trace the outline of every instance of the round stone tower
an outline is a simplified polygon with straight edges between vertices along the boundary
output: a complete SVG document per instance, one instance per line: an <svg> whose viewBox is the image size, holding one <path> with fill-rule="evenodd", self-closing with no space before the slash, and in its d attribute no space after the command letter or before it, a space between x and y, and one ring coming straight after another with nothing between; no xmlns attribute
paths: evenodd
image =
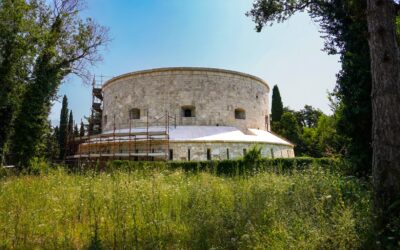
<svg viewBox="0 0 400 250"><path fill-rule="evenodd" d="M178 125L219 126L234 126L244 131L248 128L253 128L265 130L269 130L269 87L266 82L259 78L246 74L227 70L203 68L162 68L129 73L113 78L105 83L102 88L104 97L103 110L103 132L115 128L126 128L132 123L134 127L146 121L147 117L154 118L166 112L176 117Z"/></svg>
<svg viewBox="0 0 400 250"><path fill-rule="evenodd" d="M96 97L103 101L103 105L99 104L95 106L100 114L102 109L101 134L88 136L80 146L75 158L120 159L141 160L210 160L233 159L244 156L248 149L256 145L260 146L262 157L294 157L293 144L271 132L269 122L269 93L270 89L267 83L258 77L238 72L228 70L204 68L186 68L163 68L139 71L117 76L104 83L101 90L96 88Z"/></svg>

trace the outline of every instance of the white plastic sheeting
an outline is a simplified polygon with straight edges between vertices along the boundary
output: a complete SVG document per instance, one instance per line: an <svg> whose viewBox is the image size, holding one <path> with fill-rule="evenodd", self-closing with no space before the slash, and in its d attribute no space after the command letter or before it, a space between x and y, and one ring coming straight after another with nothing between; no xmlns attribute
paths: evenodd
<svg viewBox="0 0 400 250"><path fill-rule="evenodd" d="M293 146L291 143L265 130L253 129L248 129L244 134L239 128L223 126L178 126L169 128L169 137L170 141L183 141L228 142L255 142L277 144ZM153 132L165 130L165 127L149 127L149 132ZM130 132L146 132L146 128L132 128ZM115 133L128 133L130 129L120 129L115 131ZM105 134L109 134L114 133L114 130L102 132Z"/></svg>

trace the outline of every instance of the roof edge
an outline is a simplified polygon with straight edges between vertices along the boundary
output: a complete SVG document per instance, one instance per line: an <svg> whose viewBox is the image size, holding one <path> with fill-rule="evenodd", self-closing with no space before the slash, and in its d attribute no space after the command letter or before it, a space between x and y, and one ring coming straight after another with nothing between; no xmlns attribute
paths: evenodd
<svg viewBox="0 0 400 250"><path fill-rule="evenodd" d="M196 67L164 67L162 68L156 68L144 70L135 71L123 74L112 78L108 80L103 84L102 88L106 87L107 86L113 82L120 79L137 75L145 74L149 74L158 72L177 71L202 71L206 72L223 73L231 74L249 78L257 81L261 83L267 87L270 92L270 88L267 82L261 78L260 78L256 76L241 72L237 71L216 68Z"/></svg>
<svg viewBox="0 0 400 250"><path fill-rule="evenodd" d="M190 140L184 139L186 140L169 140L169 143L210 143L240 143L259 144L277 145L280 146L286 146L294 148L294 145L292 144L288 144L275 142L257 141L246 141L236 140L238 141L230 140L211 140L213 141L207 140Z"/></svg>

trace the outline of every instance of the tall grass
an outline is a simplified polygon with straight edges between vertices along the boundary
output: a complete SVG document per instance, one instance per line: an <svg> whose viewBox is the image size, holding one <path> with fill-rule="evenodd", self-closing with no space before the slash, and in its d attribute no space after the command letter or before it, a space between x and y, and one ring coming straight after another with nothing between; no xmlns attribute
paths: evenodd
<svg viewBox="0 0 400 250"><path fill-rule="evenodd" d="M355 248L363 246L370 230L371 206L369 189L354 179L347 179L332 173L326 173L320 169L311 169L305 171L279 175L271 172L264 172L251 176L222 177L207 173L186 173L178 170L119 171L108 173L68 174L62 170L52 171L48 174L35 176L6 177L0 180L0 248L21 248L25 249L42 248L52 249L65 248L81 248L192 249L236 249L259 248L282 249L286 248L303 249L320 249Z"/></svg>

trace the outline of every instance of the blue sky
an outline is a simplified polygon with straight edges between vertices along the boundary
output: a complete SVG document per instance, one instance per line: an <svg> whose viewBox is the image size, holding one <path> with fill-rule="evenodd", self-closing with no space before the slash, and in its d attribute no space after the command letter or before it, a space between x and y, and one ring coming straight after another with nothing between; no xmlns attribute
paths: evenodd
<svg viewBox="0 0 400 250"><path fill-rule="evenodd" d="M86 9L82 13L83 17L91 17L104 26L109 27L112 40L105 50L101 51L104 60L90 70L96 75L114 76L133 71L161 67L187 66L196 67L213 67L234 70L255 75L267 81L271 87L278 84L284 105L297 110L308 104L320 109L326 113L330 113L327 92L334 88L336 74L340 68L338 56L330 56L323 52L323 40L320 36L318 24L314 22L305 14L297 14L284 23L265 28L260 34L254 30L254 23L244 14L252 7L252 0L113 0L88 0ZM69 107L73 112L76 120L80 122L81 116L90 114L91 88L85 85L78 77L70 76L60 88L58 95L68 95ZM50 117L54 125L58 123L61 104L61 99L54 103Z"/></svg>

